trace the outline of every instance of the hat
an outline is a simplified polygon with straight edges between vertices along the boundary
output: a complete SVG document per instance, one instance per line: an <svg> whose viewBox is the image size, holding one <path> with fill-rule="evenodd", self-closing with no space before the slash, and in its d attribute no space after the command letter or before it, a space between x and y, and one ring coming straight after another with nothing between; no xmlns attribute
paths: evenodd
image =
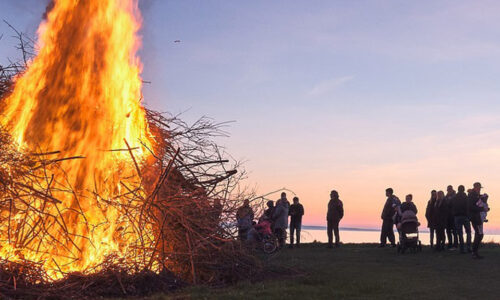
<svg viewBox="0 0 500 300"><path fill-rule="evenodd" d="M483 188L481 184L482 183L477 182L476 181L473 185L474 188L479 187L479 188Z"/></svg>

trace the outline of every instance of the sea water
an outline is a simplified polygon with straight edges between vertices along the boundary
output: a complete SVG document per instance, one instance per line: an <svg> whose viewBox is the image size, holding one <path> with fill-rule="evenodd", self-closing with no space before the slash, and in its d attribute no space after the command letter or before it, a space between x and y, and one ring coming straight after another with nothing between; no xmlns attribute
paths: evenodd
<svg viewBox="0 0 500 300"><path fill-rule="evenodd" d="M380 231L375 229L345 228L340 228L340 240L344 243L380 243ZM303 226L301 232L301 243L309 243L315 241L325 243L328 241L326 227L316 226ZM430 235L426 227L425 231L420 230L419 237L423 245L429 245L430 241ZM485 234L482 242L491 242L500 243L500 234ZM396 241L399 233L395 232ZM472 240L474 237L474 233L472 229ZM465 239L465 231L464 233L464 241Z"/></svg>

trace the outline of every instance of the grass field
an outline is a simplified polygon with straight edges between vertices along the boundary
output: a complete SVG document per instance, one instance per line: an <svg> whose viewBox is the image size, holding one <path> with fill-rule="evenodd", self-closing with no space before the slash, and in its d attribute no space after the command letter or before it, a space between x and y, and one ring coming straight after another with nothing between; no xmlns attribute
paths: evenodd
<svg viewBox="0 0 500 300"><path fill-rule="evenodd" d="M469 254L459 254L456 250L439 254L425 246L422 253L398 255L394 248L378 248L373 244L347 244L335 249L327 249L324 244L304 244L300 249L284 249L280 252L263 259L267 269L271 271L286 268L293 270L290 275L281 275L276 278L253 282L242 282L234 286L218 289L203 287L191 287L171 295L157 295L151 299L253 299L257 298L264 299L434 299L500 299L500 247L496 245L486 245L480 252L486 257L482 260L473 260Z"/></svg>

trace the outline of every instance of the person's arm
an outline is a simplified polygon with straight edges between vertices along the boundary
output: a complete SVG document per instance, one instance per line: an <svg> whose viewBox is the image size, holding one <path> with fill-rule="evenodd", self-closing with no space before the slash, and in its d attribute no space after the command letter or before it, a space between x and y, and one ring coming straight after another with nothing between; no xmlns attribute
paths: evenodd
<svg viewBox="0 0 500 300"><path fill-rule="evenodd" d="M300 208L299 215L302 216L304 215L304 209L303 205L300 205Z"/></svg>
<svg viewBox="0 0 500 300"><path fill-rule="evenodd" d="M431 202L429 201L427 205L426 210L425 216L427 220L430 220L431 216L430 213L431 215Z"/></svg>
<svg viewBox="0 0 500 300"><path fill-rule="evenodd" d="M343 203L340 201L339 208L339 213L340 219L342 219L344 215Z"/></svg>
<svg viewBox="0 0 500 300"><path fill-rule="evenodd" d="M382 212L381 218L384 219L388 218L388 215L390 215L390 211L392 208L392 201L389 199L387 199Z"/></svg>
<svg viewBox="0 0 500 300"><path fill-rule="evenodd" d="M485 210L481 207L478 207L476 203L479 200L475 197L469 197L468 201L469 203L469 208L471 212L481 212Z"/></svg>

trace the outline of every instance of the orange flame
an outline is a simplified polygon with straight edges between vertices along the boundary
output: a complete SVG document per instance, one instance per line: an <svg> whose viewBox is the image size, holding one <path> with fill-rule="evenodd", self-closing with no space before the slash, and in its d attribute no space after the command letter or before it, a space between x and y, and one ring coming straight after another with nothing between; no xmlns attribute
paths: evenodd
<svg viewBox="0 0 500 300"><path fill-rule="evenodd" d="M8 128L13 137L22 148L32 151L61 151L62 157L81 156L85 159L62 162L60 171L56 171L54 182L71 186L78 194L61 193L58 197L63 203L57 207L45 208L57 216L59 210L72 240L66 240L56 229L50 234L62 240L63 246L45 246L54 248L36 252L29 249L17 249L15 244L1 246L0 256L8 259L23 258L43 262L46 270L81 271L97 265L108 255L114 253L125 255L129 246L138 237L132 232L124 229L124 216L116 208L100 205L100 197L110 199L120 193L119 184L124 178L139 181L135 168L130 168L131 155L126 151L109 151L126 147L125 139L134 150L134 155L140 164L149 158L148 149L152 149L154 142L149 131L144 109L141 105L141 63L136 54L141 42L137 35L141 21L137 0L100 0L96 1L56 0L46 19L40 26L38 32L38 54L30 63L25 73L16 80L14 92L5 100L5 108L0 119L0 123Z"/></svg>

